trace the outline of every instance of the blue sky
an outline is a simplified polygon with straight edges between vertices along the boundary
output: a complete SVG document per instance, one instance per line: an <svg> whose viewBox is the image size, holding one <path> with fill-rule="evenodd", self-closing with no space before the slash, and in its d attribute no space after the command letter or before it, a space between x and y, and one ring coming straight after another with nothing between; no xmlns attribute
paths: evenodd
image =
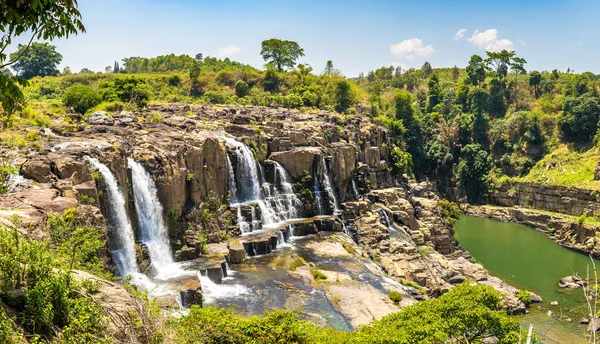
<svg viewBox="0 0 600 344"><path fill-rule="evenodd" d="M264 63L259 53L261 40L274 37L297 41L305 50L306 56L299 61L308 64L320 72L330 58L343 75L352 76L386 65L397 64L419 68L427 60L435 67L465 66L471 54L485 54L486 49L511 48L528 61L527 70L573 69L577 72L589 71L600 73L597 58L600 52L600 26L597 21L600 1L513 0L495 1L431 1L366 1L358 0L312 1L272 0L254 1L127 0L78 0L87 33L53 42L64 57L61 67L70 66L75 73L84 67L99 71L125 57L136 56L150 57L169 53L194 55L201 51L205 56L228 57L261 68Z"/></svg>

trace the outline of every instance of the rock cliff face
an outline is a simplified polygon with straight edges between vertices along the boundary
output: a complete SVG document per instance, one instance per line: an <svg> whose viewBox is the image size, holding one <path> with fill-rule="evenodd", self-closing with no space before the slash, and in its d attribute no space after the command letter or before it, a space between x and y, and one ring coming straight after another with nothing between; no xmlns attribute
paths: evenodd
<svg viewBox="0 0 600 344"><path fill-rule="evenodd" d="M326 163L332 180L332 190L342 202L356 198L351 184L362 191L396 185L387 168L388 148L392 144L387 131L361 116L345 117L329 113L303 113L296 111L255 107L233 108L171 104L169 105L152 105L139 113L123 112L111 114L100 112L91 116L87 122L65 125L58 123L53 127L53 132L42 135L39 151L18 150L4 153L17 163L21 175L30 181L9 195L0 197L0 222L11 226L10 218L17 213L28 226L28 232L37 237L43 236L47 214L62 211L70 207L86 204L100 208L106 215L103 185L85 158L94 157L109 167L122 191L133 226L136 227L131 186L131 176L127 159L132 158L141 163L153 177L164 212L163 217L169 220L171 242L175 249L195 244L191 238L198 236L189 232L202 233L212 242L217 242L230 235L236 235L236 218L225 210L229 195L228 174L228 155L230 149L225 142L225 137L233 138L251 148L262 169L269 170L268 161L276 161L282 165L295 183L308 173L322 182ZM163 118L155 124L150 118Z"/></svg>
<svg viewBox="0 0 600 344"><path fill-rule="evenodd" d="M508 207L517 206L527 207L578 216L584 214L590 216L595 216L600 215L600 201L598 192L574 187L551 186L535 184L513 183L504 183L498 187L491 196L491 201L495 204Z"/></svg>

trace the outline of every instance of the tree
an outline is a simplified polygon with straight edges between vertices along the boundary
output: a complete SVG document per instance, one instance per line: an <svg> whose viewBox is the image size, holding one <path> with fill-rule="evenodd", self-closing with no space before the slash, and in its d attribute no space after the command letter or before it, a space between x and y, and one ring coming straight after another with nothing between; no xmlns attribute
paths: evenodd
<svg viewBox="0 0 600 344"><path fill-rule="evenodd" d="M337 84L336 91L336 95L337 101L336 110L340 113L345 112L352 104L353 98L352 100L351 85L347 80L342 80Z"/></svg>
<svg viewBox="0 0 600 344"><path fill-rule="evenodd" d="M502 82L508 73L508 69L515 55L514 51L503 50L499 52L486 52L488 57L485 61L486 67L492 72L496 74L497 78Z"/></svg>
<svg viewBox="0 0 600 344"><path fill-rule="evenodd" d="M111 73L112 71L112 67L110 66L106 66L105 69L105 73Z"/></svg>
<svg viewBox="0 0 600 344"><path fill-rule="evenodd" d="M330 76L338 76L341 74L339 70L335 69L331 60L330 59L327 63L323 73L323 75Z"/></svg>
<svg viewBox="0 0 600 344"><path fill-rule="evenodd" d="M95 72L87 68L82 68L78 74L92 74Z"/></svg>
<svg viewBox="0 0 600 344"><path fill-rule="evenodd" d="M459 75L459 70L457 66L455 64L454 67L452 69L452 77L455 82L458 79Z"/></svg>
<svg viewBox="0 0 600 344"><path fill-rule="evenodd" d="M69 66L65 66L63 69L63 70L62 74L65 75L71 75L72 73L72 72Z"/></svg>
<svg viewBox="0 0 600 344"><path fill-rule="evenodd" d="M590 143L597 131L597 127L600 115L600 103L597 97L590 93L587 93L578 97L566 97L563 103L563 113L558 119L558 124L561 132L565 140L569 142L582 143Z"/></svg>
<svg viewBox="0 0 600 344"><path fill-rule="evenodd" d="M465 191L469 202L480 202L489 194L489 179L488 175L491 167L488 157L488 153L478 144L468 144L462 149L456 171L455 177L458 178L458 185L462 187Z"/></svg>
<svg viewBox="0 0 600 344"><path fill-rule="evenodd" d="M87 86L80 83L77 83L70 87L65 90L62 101L65 106L73 108L74 111L83 115L90 109L99 104L102 100L101 96L93 89Z"/></svg>
<svg viewBox="0 0 600 344"><path fill-rule="evenodd" d="M303 84L304 84L306 80L306 77L311 73L313 69L310 65L306 64L299 64L297 68L293 72L293 74L297 76L302 85Z"/></svg>
<svg viewBox="0 0 600 344"><path fill-rule="evenodd" d="M521 74L526 74L526 69L525 71L524 65L528 62L523 58L514 56L511 61L510 64L511 69L515 74L515 109L518 110L518 75Z"/></svg>
<svg viewBox="0 0 600 344"><path fill-rule="evenodd" d="M191 88L190 92L191 96L197 97L202 95L202 91L201 86L199 80L200 73L201 71L200 64L195 62L189 72L189 78L191 82Z"/></svg>
<svg viewBox="0 0 600 344"><path fill-rule="evenodd" d="M425 74L426 78L427 77L432 73L432 67L430 63L426 61L421 68Z"/></svg>
<svg viewBox="0 0 600 344"><path fill-rule="evenodd" d="M116 61L114 62L113 73L118 73L120 71L120 67L118 62Z"/></svg>
<svg viewBox="0 0 600 344"><path fill-rule="evenodd" d="M540 72L538 71L532 71L530 74L529 80L529 84L534 90L534 94L537 99L540 95L540 85L542 80L542 76Z"/></svg>
<svg viewBox="0 0 600 344"><path fill-rule="evenodd" d="M236 95L238 98L242 98L246 96L249 88L247 83L240 79L241 80L237 80L234 87L235 89Z"/></svg>
<svg viewBox="0 0 600 344"><path fill-rule="evenodd" d="M395 67L394 76L394 77L399 78L397 77L401 77L402 73L402 67L398 65L398 66Z"/></svg>
<svg viewBox="0 0 600 344"><path fill-rule="evenodd" d="M267 60L267 65L275 66L280 73L286 68L292 68L295 66L296 60L304 55L304 50L299 46L297 42L274 38L263 41L261 45L261 55L266 62Z"/></svg>
<svg viewBox="0 0 600 344"><path fill-rule="evenodd" d="M58 64L62 61L62 55L56 51L56 47L47 43L33 43L29 46L19 44L17 51L10 55L12 59L17 60L12 67L16 72L19 77L26 79L30 79L36 76L51 76L56 75L60 72L57 69Z"/></svg>
<svg viewBox="0 0 600 344"><path fill-rule="evenodd" d="M466 69L467 74L469 83L475 86L477 86L485 80L485 67L484 60L478 55L472 55Z"/></svg>
<svg viewBox="0 0 600 344"><path fill-rule="evenodd" d="M196 61L198 61L199 62L203 60L203 54L201 53L197 53L195 56Z"/></svg>
<svg viewBox="0 0 600 344"><path fill-rule="evenodd" d="M440 103L443 96L442 88L440 87L438 78L435 74L430 77L428 84L428 112L432 112L435 106Z"/></svg>
<svg viewBox="0 0 600 344"><path fill-rule="evenodd" d="M86 31L81 21L81 15L77 8L77 0L61 0L59 1L2 1L0 13L0 32L4 33L0 41L0 70L13 65L19 61L31 45L34 39L42 39L50 41L56 38L67 37L72 34ZM0 73L0 101L5 112L11 113L23 103L24 97L18 85L27 85L26 81L16 76L10 76ZM11 45L14 38L30 32L31 36L26 45L24 45L25 49L20 50L21 54L13 55L7 62L6 48Z"/></svg>

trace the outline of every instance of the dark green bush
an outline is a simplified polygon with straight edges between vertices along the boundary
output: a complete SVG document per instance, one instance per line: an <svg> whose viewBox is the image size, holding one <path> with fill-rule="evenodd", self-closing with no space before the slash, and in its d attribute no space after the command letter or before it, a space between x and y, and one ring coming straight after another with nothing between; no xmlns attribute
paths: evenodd
<svg viewBox="0 0 600 344"><path fill-rule="evenodd" d="M235 84L235 90L237 97L241 98L245 97L248 93L249 88L247 83L246 82L242 80L238 80Z"/></svg>
<svg viewBox="0 0 600 344"><path fill-rule="evenodd" d="M398 302L402 301L403 297L401 293L396 291L389 291L388 294L389 298L395 303L400 303Z"/></svg>
<svg viewBox="0 0 600 344"><path fill-rule="evenodd" d="M103 100L100 94L90 87L86 86L82 84L75 84L65 90L62 101L65 106L73 108L77 113L84 114L90 109L94 107L99 104Z"/></svg>

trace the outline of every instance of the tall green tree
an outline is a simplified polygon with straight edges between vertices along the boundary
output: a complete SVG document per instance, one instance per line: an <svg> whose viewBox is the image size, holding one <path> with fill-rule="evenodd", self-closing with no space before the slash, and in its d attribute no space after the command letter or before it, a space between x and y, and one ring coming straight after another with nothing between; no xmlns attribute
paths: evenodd
<svg viewBox="0 0 600 344"><path fill-rule="evenodd" d="M535 97L538 98L540 95L540 85L542 80L542 76L540 72L538 71L532 71L530 74L529 81L529 85L533 88Z"/></svg>
<svg viewBox="0 0 600 344"><path fill-rule="evenodd" d="M515 82L514 86L515 92L515 108L518 112L518 75L522 74L526 74L526 70L524 66L527 62L525 59L520 57L514 56L511 61L510 64L511 70L515 75Z"/></svg>
<svg viewBox="0 0 600 344"><path fill-rule="evenodd" d="M85 31L76 0L58 0L54 1L2 1L0 8L0 30L3 34L0 40L0 70L13 65L19 61L31 45L33 41L37 39L52 40L56 38L67 37L72 34ZM23 102L23 95L18 86L27 84L24 80L17 76L10 76L0 73L0 102L4 111L11 113ZM13 43L13 39L28 33L31 34L25 49L21 50L21 54L12 56L8 59L6 48Z"/></svg>
<svg viewBox="0 0 600 344"><path fill-rule="evenodd" d="M597 131L598 122L600 118L600 100L590 92L578 97L568 97L564 100L563 107L563 112L558 119L558 124L564 139L569 142L582 143L590 143Z"/></svg>
<svg viewBox="0 0 600 344"><path fill-rule="evenodd" d="M468 80L471 85L478 86L485 80L485 65L484 61L482 57L478 55L472 55L466 69Z"/></svg>
<svg viewBox="0 0 600 344"><path fill-rule="evenodd" d="M443 97L443 93L441 88L439 84L439 80L437 75L433 74L430 78L428 82L428 112L432 112L435 106L439 104Z"/></svg>
<svg viewBox="0 0 600 344"><path fill-rule="evenodd" d="M267 65L275 66L280 73L287 68L293 68L300 57L304 56L304 51L297 42L293 41L277 39L276 37L268 40L263 41L261 45L261 55L266 62L267 60Z"/></svg>
<svg viewBox="0 0 600 344"><path fill-rule="evenodd" d="M491 168L490 162L488 158L488 153L478 144L468 144L462 149L456 171L455 176L458 180L458 185L464 189L467 195L469 202L481 202L488 195L490 187L488 174Z"/></svg>
<svg viewBox="0 0 600 344"><path fill-rule="evenodd" d="M499 52L486 52L488 57L485 61L486 66L491 72L495 74L500 81L504 81L505 77L507 76L509 67L515 55L514 51L503 50Z"/></svg>

